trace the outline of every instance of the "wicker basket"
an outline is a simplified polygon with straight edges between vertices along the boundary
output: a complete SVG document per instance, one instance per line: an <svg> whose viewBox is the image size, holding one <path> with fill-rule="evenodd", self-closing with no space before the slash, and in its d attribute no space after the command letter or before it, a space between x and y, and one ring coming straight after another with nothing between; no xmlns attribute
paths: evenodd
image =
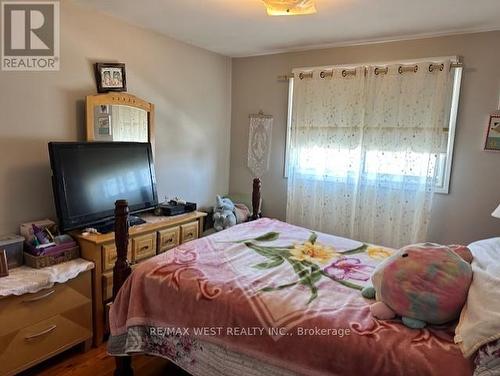
<svg viewBox="0 0 500 376"><path fill-rule="evenodd" d="M59 254L55 255L39 256L35 256L29 253L24 252L24 261L27 266L38 269L54 265L74 259L79 258L79 248L80 247L76 246L63 251Z"/></svg>

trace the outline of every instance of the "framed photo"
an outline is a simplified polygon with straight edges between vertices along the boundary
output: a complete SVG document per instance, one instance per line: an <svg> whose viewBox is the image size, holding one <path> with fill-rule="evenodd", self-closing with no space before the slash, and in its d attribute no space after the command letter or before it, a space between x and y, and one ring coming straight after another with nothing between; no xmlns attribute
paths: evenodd
<svg viewBox="0 0 500 376"><path fill-rule="evenodd" d="M96 118L97 121L98 135L103 136L109 136L112 134L111 127L111 119L110 115L102 115Z"/></svg>
<svg viewBox="0 0 500 376"><path fill-rule="evenodd" d="M109 110L110 105L102 104L103 105L99 105L99 113L102 114L109 114L110 112L110 108Z"/></svg>
<svg viewBox="0 0 500 376"><path fill-rule="evenodd" d="M490 116L484 149L492 151L500 151L500 113L498 114L494 114L490 115Z"/></svg>
<svg viewBox="0 0 500 376"><path fill-rule="evenodd" d="M6 252L5 250L0 250L0 277L4 277L9 275L8 263L7 259Z"/></svg>
<svg viewBox="0 0 500 376"><path fill-rule="evenodd" d="M103 93L113 91L121 92L126 90L126 81L125 64L121 63L95 63L95 70L97 89L98 93Z"/></svg>

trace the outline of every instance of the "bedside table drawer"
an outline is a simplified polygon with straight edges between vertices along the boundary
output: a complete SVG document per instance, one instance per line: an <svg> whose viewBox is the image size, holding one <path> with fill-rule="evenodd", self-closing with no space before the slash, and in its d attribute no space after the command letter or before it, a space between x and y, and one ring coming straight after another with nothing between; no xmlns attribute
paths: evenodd
<svg viewBox="0 0 500 376"><path fill-rule="evenodd" d="M197 222L192 222L187 224L181 225L181 243L184 243L198 238L198 222L196 221Z"/></svg>
<svg viewBox="0 0 500 376"><path fill-rule="evenodd" d="M176 227L158 231L158 253L162 253L166 251L175 247L180 244L180 227L176 225Z"/></svg>
<svg viewBox="0 0 500 376"><path fill-rule="evenodd" d="M91 288L90 271L82 273L77 277L62 284L56 284L51 288L47 289L31 294L25 294L21 296L13 296L0 299L0 337L12 332L29 326L35 323L61 313L73 310L84 305L90 305L92 300L91 293Z"/></svg>
<svg viewBox="0 0 500 376"><path fill-rule="evenodd" d="M17 331L10 329L10 333L0 336L0 375L12 375L23 369L50 357L56 353L68 348L91 337L91 305L90 303L78 309L67 312L63 315L57 315Z"/></svg>
<svg viewBox="0 0 500 376"><path fill-rule="evenodd" d="M112 244L107 244L102 246L102 265L103 271L112 270L114 266L117 256L116 246L113 242ZM132 248L130 242L129 243L127 255L127 259L132 263Z"/></svg>
<svg viewBox="0 0 500 376"><path fill-rule="evenodd" d="M136 237L132 239L132 259L134 262L151 257L156 255L156 233L152 233L147 235Z"/></svg>

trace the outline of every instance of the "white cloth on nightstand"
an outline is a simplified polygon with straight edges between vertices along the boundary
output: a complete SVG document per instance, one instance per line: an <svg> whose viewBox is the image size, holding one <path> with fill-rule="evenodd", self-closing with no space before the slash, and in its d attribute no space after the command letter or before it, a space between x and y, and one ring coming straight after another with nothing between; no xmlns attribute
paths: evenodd
<svg viewBox="0 0 500 376"><path fill-rule="evenodd" d="M95 265L91 262L80 258L51 266L39 269L32 268L27 266L23 266L9 270L9 275L5 277L0 278L0 296L21 295L28 293L35 293L41 290L52 287L56 283L63 283L78 276L81 273L93 269Z"/></svg>

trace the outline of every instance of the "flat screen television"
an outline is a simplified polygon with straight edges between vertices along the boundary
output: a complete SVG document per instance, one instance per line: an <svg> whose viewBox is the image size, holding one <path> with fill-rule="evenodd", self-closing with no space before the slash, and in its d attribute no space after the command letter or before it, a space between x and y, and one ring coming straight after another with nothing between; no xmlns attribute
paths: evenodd
<svg viewBox="0 0 500 376"><path fill-rule="evenodd" d="M114 202L119 199L127 199L131 214L151 209L158 205L155 176L151 147L150 143L120 142L52 142L48 145L52 172L54 199L61 230L66 231L84 227L93 226L100 223L114 221Z"/></svg>

